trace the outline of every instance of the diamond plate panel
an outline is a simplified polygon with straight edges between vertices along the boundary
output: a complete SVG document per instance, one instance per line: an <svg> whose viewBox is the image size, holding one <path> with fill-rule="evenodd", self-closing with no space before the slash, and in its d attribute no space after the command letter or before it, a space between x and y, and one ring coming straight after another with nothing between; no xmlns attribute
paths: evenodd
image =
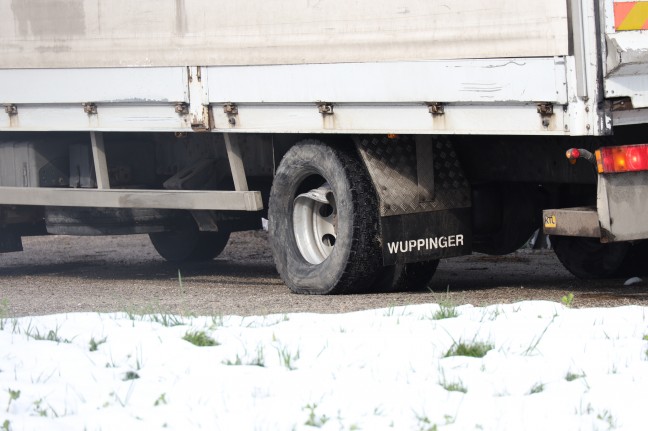
<svg viewBox="0 0 648 431"><path fill-rule="evenodd" d="M385 137L363 137L357 141L357 147L374 183L379 199L381 217L444 210L455 208L471 207L470 187L461 167L451 142L445 137L433 137L424 142L416 142L414 138L407 136L392 139ZM427 165L417 162L417 145L433 145L432 163ZM432 183L435 190L428 190ZM418 153L425 154L425 150Z"/></svg>

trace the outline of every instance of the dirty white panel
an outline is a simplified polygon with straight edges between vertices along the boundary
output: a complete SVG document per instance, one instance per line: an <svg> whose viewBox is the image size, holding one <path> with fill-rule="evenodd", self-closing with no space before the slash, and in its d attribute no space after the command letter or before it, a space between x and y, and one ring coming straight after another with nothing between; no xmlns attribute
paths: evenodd
<svg viewBox="0 0 648 431"><path fill-rule="evenodd" d="M466 134L517 134L562 135L571 134L565 128L566 116L562 109L556 109L551 117L543 117L538 114L536 104L447 104L443 115L432 115L425 103L393 104L333 104L333 115L321 115L316 104L240 104L233 124L220 106L213 106L213 131L239 133L335 133ZM192 132L189 115L180 115L175 112L172 105L146 105L98 104L96 116L85 114L79 105L18 105L18 115L8 116L4 111L0 111L0 131L151 131Z"/></svg>
<svg viewBox="0 0 648 431"><path fill-rule="evenodd" d="M18 105L17 115L8 116L4 111L0 111L0 131L88 131L92 130L103 131L192 131L187 116L176 114L173 105L151 105L121 104L97 105L97 115L87 115L80 104L44 105L33 105Z"/></svg>
<svg viewBox="0 0 648 431"><path fill-rule="evenodd" d="M615 0L606 0L604 4L605 24L605 46L607 53L603 66L605 98L621 98L630 97L634 108L648 108L648 33L644 31L625 31L616 29L617 24L623 28L624 23L623 16L615 18L614 4L623 2ZM640 12L638 16L640 21L645 12ZM624 117L636 119L636 116L629 115ZM621 123L615 122L615 126Z"/></svg>
<svg viewBox="0 0 648 431"><path fill-rule="evenodd" d="M648 214L648 189L646 185L648 181L648 172L629 172L621 174L607 174L599 175L598 188L598 199L597 206L602 229L608 232L612 241L621 241L636 240L648 238L648 219L642 215Z"/></svg>
<svg viewBox="0 0 648 431"><path fill-rule="evenodd" d="M636 26L637 23L644 22L646 18L645 6L647 2L629 2L625 0L605 0L602 5L604 24L605 47L607 57L604 63L604 73L605 77L635 75L648 72L648 34L644 31L637 31L617 30L617 25L623 28L629 18L632 23L630 27ZM624 6L618 11L620 16L616 17L615 6Z"/></svg>
<svg viewBox="0 0 648 431"><path fill-rule="evenodd" d="M648 123L648 109L636 109L624 111L616 111L612 112L612 122L614 126L620 126L637 124Z"/></svg>
<svg viewBox="0 0 648 431"><path fill-rule="evenodd" d="M648 73L648 34L643 31L630 31L611 34L606 35L607 49L608 51L606 76L616 76L644 74Z"/></svg>
<svg viewBox="0 0 648 431"><path fill-rule="evenodd" d="M562 109L557 109L553 115L545 120L539 115L535 104L503 105L494 104L482 105L446 105L444 115L431 115L426 104L372 105L357 105L351 104L333 105L333 115L322 115L315 104L293 105L262 105L240 105L234 126L229 122L230 118L217 107L213 109L215 131L230 132L303 133L369 133L384 134L388 133L409 134L502 134L565 135L565 116Z"/></svg>
<svg viewBox="0 0 648 431"><path fill-rule="evenodd" d="M615 98L630 97L634 108L648 108L648 34L644 31L625 31L606 35L607 57L604 85L606 98Z"/></svg>
<svg viewBox="0 0 648 431"><path fill-rule="evenodd" d="M605 80L605 94L607 98L612 98L631 97L633 108L644 108L648 107L648 70L647 73L643 74L610 77Z"/></svg>
<svg viewBox="0 0 648 431"><path fill-rule="evenodd" d="M313 102L321 101L332 102L391 103L420 101L437 102L552 102L563 104L567 102L566 68L562 58L528 58L523 59L467 60L415 62L332 64L324 65L301 65L214 67L207 68L210 102L260 103Z"/></svg>
<svg viewBox="0 0 648 431"><path fill-rule="evenodd" d="M114 102L119 103L159 103L188 102L186 68L177 67L175 68L135 68L89 69L10 69L0 70L0 104L49 103Z"/></svg>
<svg viewBox="0 0 648 431"><path fill-rule="evenodd" d="M214 0L46 0L0 0L0 68L39 68L86 67L292 64L512 57L542 57L568 55L568 3L564 0L467 0L457 1L435 0L258 0L236 1Z"/></svg>

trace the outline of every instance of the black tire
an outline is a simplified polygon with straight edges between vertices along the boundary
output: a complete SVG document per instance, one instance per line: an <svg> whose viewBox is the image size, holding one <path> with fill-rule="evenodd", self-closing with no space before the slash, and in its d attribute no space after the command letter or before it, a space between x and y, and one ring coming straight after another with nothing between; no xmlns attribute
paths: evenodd
<svg viewBox="0 0 648 431"><path fill-rule="evenodd" d="M172 231L150 233L149 237L153 246L161 257L170 262L192 262L212 260L222 252L226 246L230 235L229 231L223 230L216 232L208 232L200 231L195 223L187 222L185 226Z"/></svg>
<svg viewBox="0 0 648 431"><path fill-rule="evenodd" d="M571 237L563 236L552 236L550 240L555 253L558 258L565 268L578 278L585 279L610 278L624 276L623 264L631 244L625 242L611 243L602 243L596 238Z"/></svg>
<svg viewBox="0 0 648 431"><path fill-rule="evenodd" d="M428 288L440 262L439 260L434 260L430 261L408 263L405 268L405 280L406 290L411 291L422 290Z"/></svg>
<svg viewBox="0 0 648 431"><path fill-rule="evenodd" d="M648 275L648 240L641 240L632 243L629 247L628 251L621 266L620 271L621 275L626 277L637 276L643 276Z"/></svg>
<svg viewBox="0 0 648 431"><path fill-rule="evenodd" d="M374 293L388 293L406 290L405 265L401 264L397 264L384 267L378 271L374 281L368 290Z"/></svg>
<svg viewBox="0 0 648 431"><path fill-rule="evenodd" d="M416 291L424 289L428 287L435 273L439 263L439 260L428 261L409 263L402 265L395 265L386 267L377 274L379 274L371 289L374 292L385 292Z"/></svg>
<svg viewBox="0 0 648 431"><path fill-rule="evenodd" d="M277 269L287 286L295 293L316 294L334 294L366 292L374 280L378 271L382 267L377 200L368 175L352 145L325 144L315 140L306 140L292 147L284 156L275 175L269 201L269 241ZM321 186L326 182L335 198L337 215L335 244L329 254L322 262L314 264L307 261L298 246L293 221L294 200L300 194Z"/></svg>

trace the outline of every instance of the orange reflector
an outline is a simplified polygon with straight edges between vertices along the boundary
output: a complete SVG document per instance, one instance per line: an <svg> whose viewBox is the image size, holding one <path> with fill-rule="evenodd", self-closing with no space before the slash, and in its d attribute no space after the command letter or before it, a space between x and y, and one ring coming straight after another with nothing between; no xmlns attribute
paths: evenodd
<svg viewBox="0 0 648 431"><path fill-rule="evenodd" d="M399 135L397 134L387 134L387 138L390 139L398 139L399 137Z"/></svg>
<svg viewBox="0 0 648 431"><path fill-rule="evenodd" d="M574 165L576 163L578 158L580 158L580 151L576 148L570 148L570 149L566 151L566 156L570 164Z"/></svg>
<svg viewBox="0 0 648 431"><path fill-rule="evenodd" d="M604 147L596 151L597 169L599 173L609 173L628 172L643 171L648 170L648 144L633 145L614 147Z"/></svg>

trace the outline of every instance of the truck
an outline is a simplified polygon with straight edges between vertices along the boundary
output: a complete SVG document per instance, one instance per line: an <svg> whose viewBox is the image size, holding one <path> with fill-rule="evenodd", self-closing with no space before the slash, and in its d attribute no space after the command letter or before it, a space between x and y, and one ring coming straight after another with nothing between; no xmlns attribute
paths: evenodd
<svg viewBox="0 0 648 431"><path fill-rule="evenodd" d="M173 262L213 259L224 249L232 232L257 229L267 220L269 243L279 275L293 292L311 294L387 292L429 284L440 260L476 252L502 256L521 248L539 227L549 235L558 260L578 278L600 278L645 273L648 254L648 21L648 1L586 0L462 0L311 0L226 2L219 0L0 0L0 252L22 251L22 237L33 235L96 235L147 234L160 256Z"/></svg>

